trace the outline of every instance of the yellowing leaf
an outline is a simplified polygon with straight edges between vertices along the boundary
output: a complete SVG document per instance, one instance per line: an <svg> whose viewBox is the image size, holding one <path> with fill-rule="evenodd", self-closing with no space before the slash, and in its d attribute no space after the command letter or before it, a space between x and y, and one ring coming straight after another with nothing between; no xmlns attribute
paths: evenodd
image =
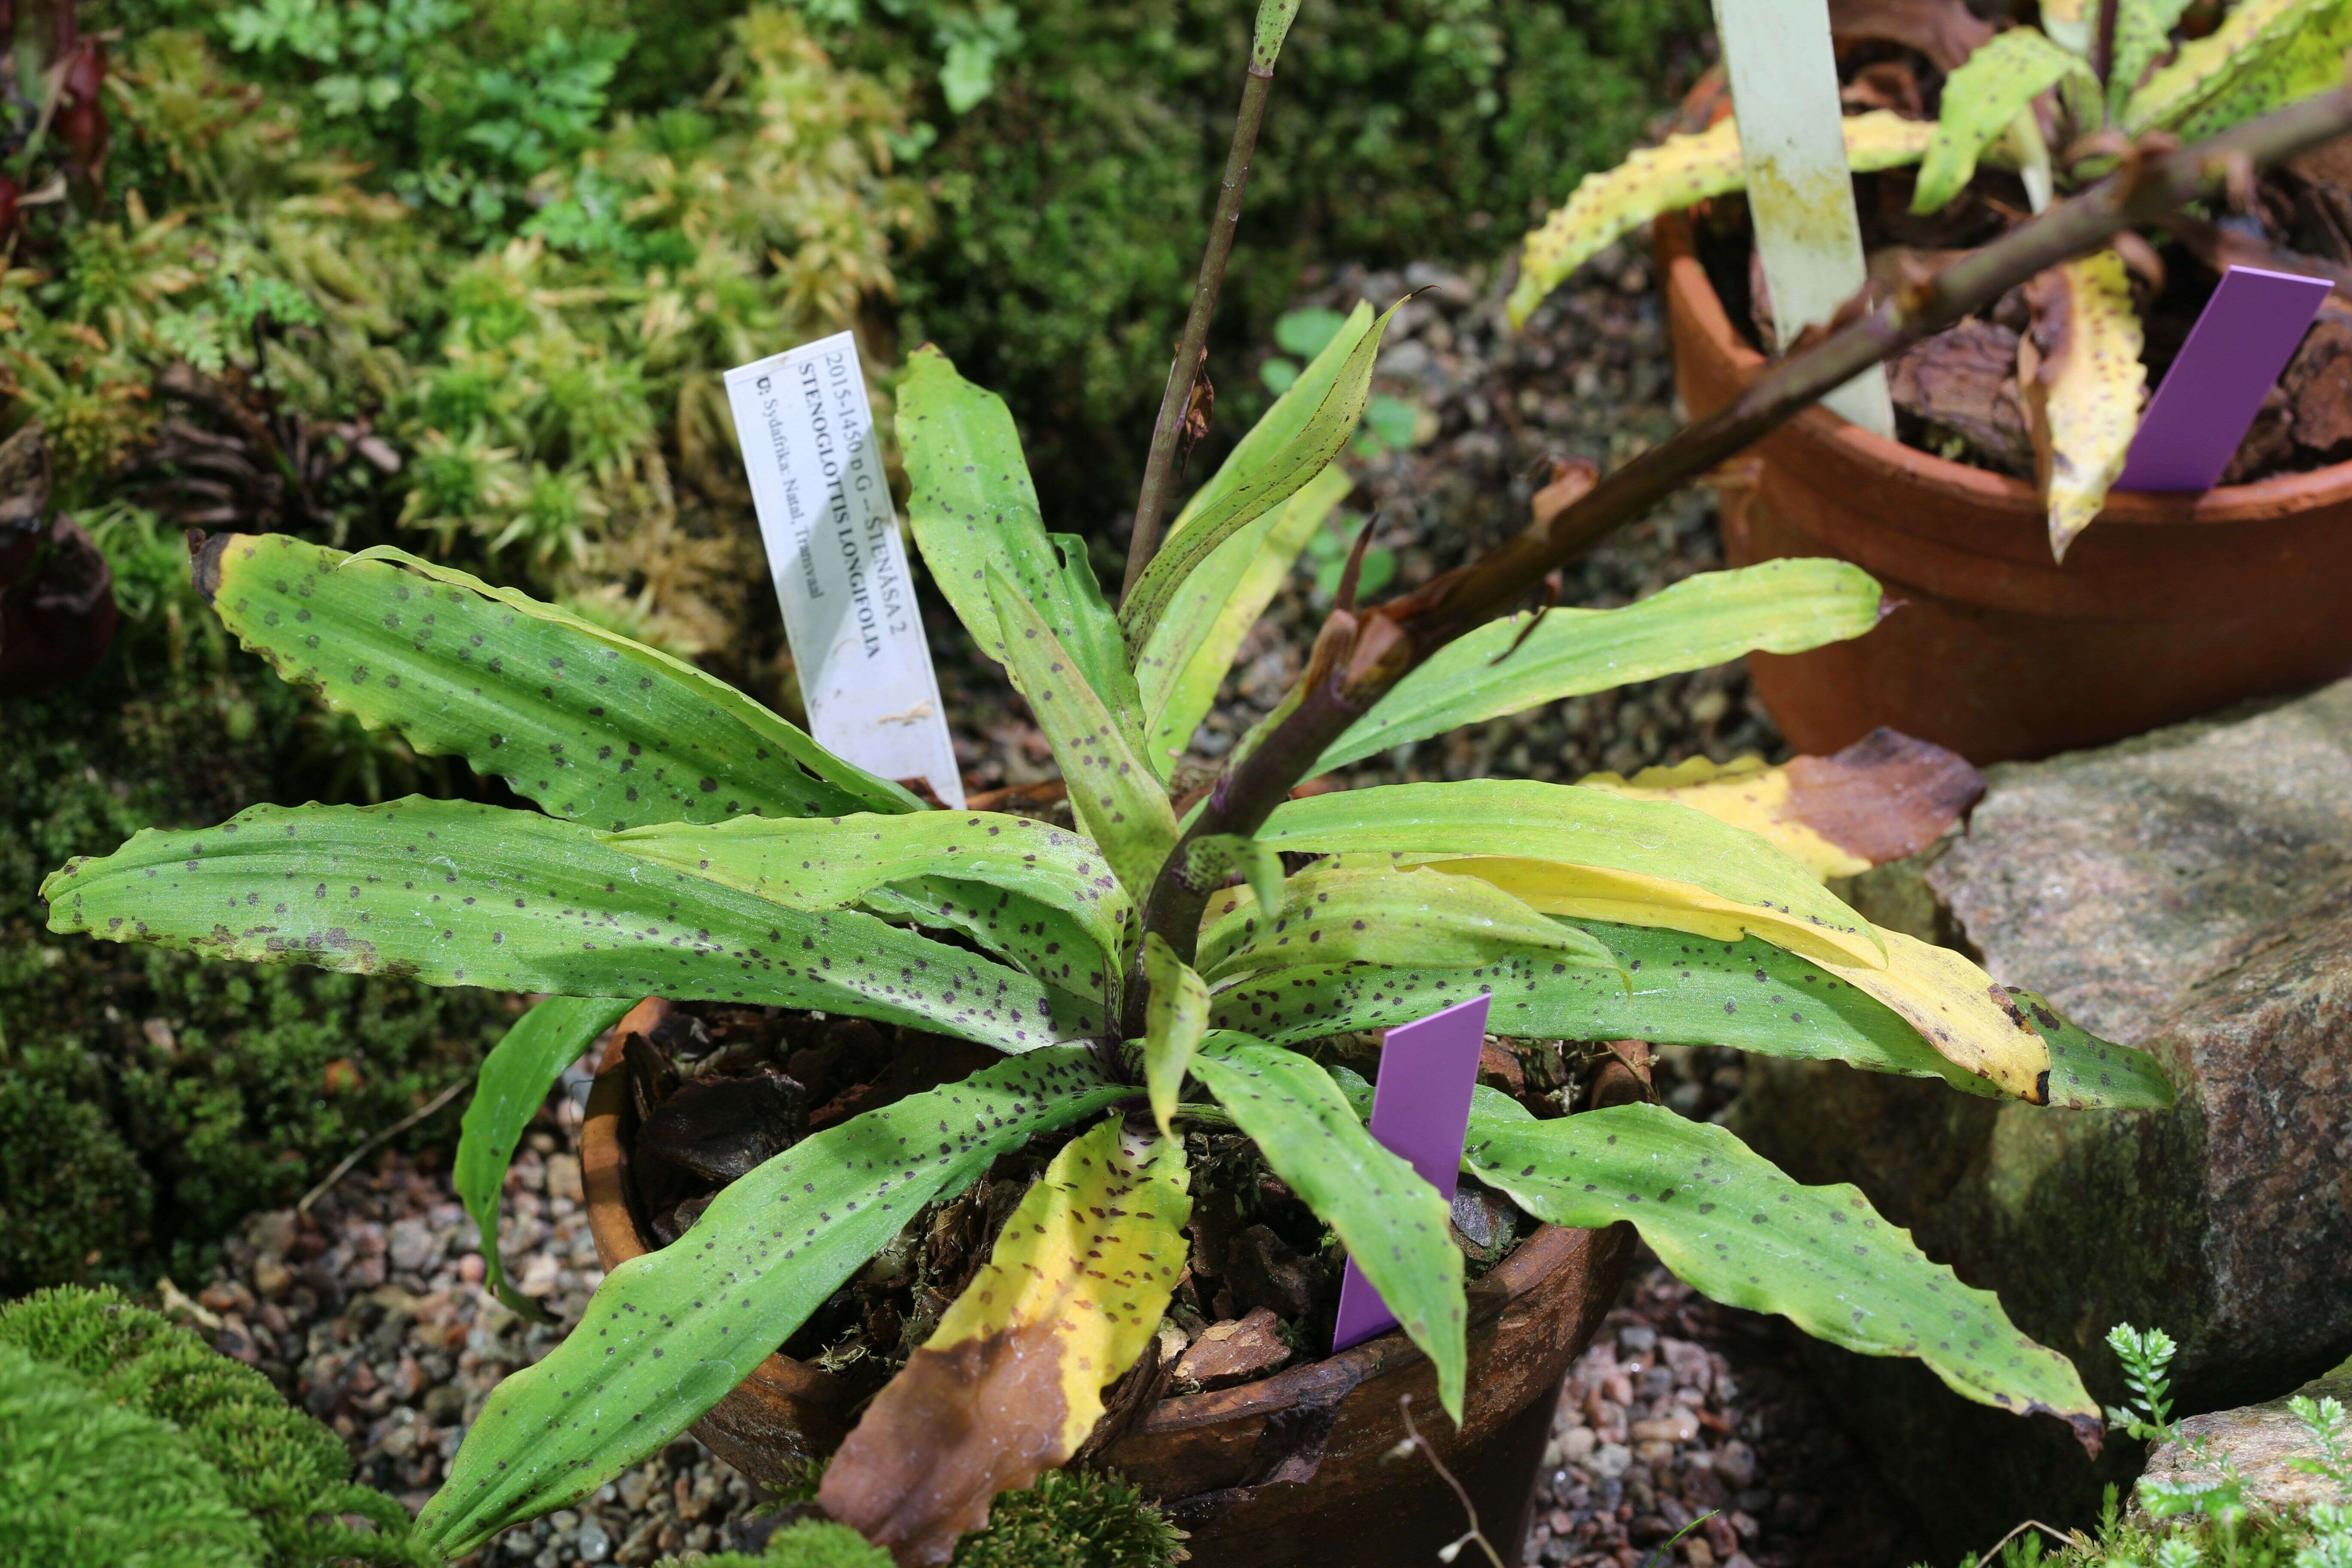
<svg viewBox="0 0 2352 1568"><path fill-rule="evenodd" d="M1150 990L1146 1002L1146 1031L1143 1048L1145 1079L1152 1113L1163 1135L1172 1135L1171 1120L1178 1103L1181 1088L1195 1051L1206 1031L1210 994L1201 975L1182 962L1157 932L1145 935L1142 963Z"/></svg>
<svg viewBox="0 0 2352 1568"><path fill-rule="evenodd" d="M987 584L1002 626L1006 665L1045 733L1063 773L1076 817L1129 892L1139 899L1147 891L1179 833L1168 797L1147 765L1134 753L1118 722L1032 604L992 567L987 570Z"/></svg>
<svg viewBox="0 0 2352 1568"><path fill-rule="evenodd" d="M1670 137L1661 146L1637 151L1613 170L1586 176L1570 198L1527 238L1519 279L1507 305L1513 325L1520 325L1547 295L1594 253L1659 215L1745 186L1746 174L1735 120L1727 118L1704 132ZM1927 151L1934 128L1925 122L1904 120L1890 110L1874 110L1843 121L1849 164L1857 174L1916 163Z"/></svg>
<svg viewBox="0 0 2352 1568"><path fill-rule="evenodd" d="M2071 94L2078 106L2086 106L2095 126L2095 80L2078 54L2060 47L2035 28L2021 26L2008 30L1978 49L1946 79L1939 117L1921 163L1912 204L1914 213L1929 213L1943 207L1967 185L1986 146L2005 132L2041 93L2065 81L2090 91L2087 107L2082 92Z"/></svg>
<svg viewBox="0 0 2352 1568"><path fill-rule="evenodd" d="M826 1471L817 1500L828 1516L858 1529L905 1565L947 1563L961 1534L986 1526L992 1499L1066 1461L1090 1433L1104 1410L1099 1394L1152 1343L1186 1254L1182 1230L1192 1209L1182 1145L1164 1137L1133 1149L1114 1116L1066 1146L1010 1215L987 1262L945 1314L934 1333L875 1399Z"/></svg>
<svg viewBox="0 0 2352 1568"><path fill-rule="evenodd" d="M2133 136L2154 127L2168 130L2187 140L2201 139L2265 111L2341 82L2344 53L2352 47L2352 5L2344 0L2238 0L2210 36L2183 44L2171 62L2126 100L2121 127Z"/></svg>
<svg viewBox="0 0 2352 1568"><path fill-rule="evenodd" d="M1935 745L1882 728L1832 757L1801 757L1773 768L1753 754L1720 765L1701 755L1673 766L1644 769L1629 780L1612 773L1593 773L1578 784L1633 797L1675 801L1764 837L1822 879L1853 876L1878 864L1916 853L1939 837L1983 793L1982 776L1963 758Z"/></svg>
<svg viewBox="0 0 2352 1568"><path fill-rule="evenodd" d="M1985 973L1958 953L1864 923L1874 943L1883 945L1884 962L1865 962L1823 940L1819 928L1759 918L1768 912L1732 903L1700 889L1601 868L1547 861L1498 857L1425 862L1420 875L1434 871L1486 880L1539 911L1570 919L1675 930L1732 942L1750 934L1802 958L1897 1013L1945 1059L2015 1097L2041 1103L2046 1099L2051 1051L2016 1003Z"/></svg>
<svg viewBox="0 0 2352 1568"><path fill-rule="evenodd" d="M1286 802L1272 814L1257 837L1284 850L1346 854L1351 863L1426 864L1493 881L1543 912L1678 929L1732 940L1748 932L1807 956L1818 952L1868 964L1883 962L1881 945L1870 924L1822 887L1817 877L1767 841L1673 802L1630 799L1606 792L1531 781L1497 779L1380 786Z"/></svg>
<svg viewBox="0 0 2352 1568"><path fill-rule="evenodd" d="M1881 930L1889 961L1883 970L1808 954L1818 966L1875 999L1906 1019L1946 1059L2020 1099L2044 1104L2049 1096L2050 1048L2016 1001L1984 971L1958 952L1924 942L1901 932Z"/></svg>
<svg viewBox="0 0 2352 1568"><path fill-rule="evenodd" d="M1423 868L1486 880L1545 914L1676 930L1730 942L1750 934L1829 967L1829 959L1859 963L1854 950L1869 952L1874 944L1864 921L1853 933L1826 930L1772 910L1732 900L1692 884L1606 868L1500 856L1490 858L1419 860Z"/></svg>
<svg viewBox="0 0 2352 1568"><path fill-rule="evenodd" d="M2122 468L2137 428L2147 370L2140 357L2144 334L2131 300L2126 267L2117 251L2105 249L2048 268L2026 286L2034 323L2020 348L2020 381L2025 395L2054 558L2062 561L2072 542L2095 520Z"/></svg>

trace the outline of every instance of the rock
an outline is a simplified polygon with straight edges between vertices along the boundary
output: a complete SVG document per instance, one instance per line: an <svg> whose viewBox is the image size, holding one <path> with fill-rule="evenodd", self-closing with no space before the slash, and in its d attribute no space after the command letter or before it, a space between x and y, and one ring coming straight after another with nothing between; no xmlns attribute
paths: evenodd
<svg viewBox="0 0 2352 1568"><path fill-rule="evenodd" d="M420 1271L441 1253L441 1240L424 1220L411 1217L396 1221L390 1229L389 1256L394 1268L407 1272Z"/></svg>
<svg viewBox="0 0 2352 1568"><path fill-rule="evenodd" d="M1692 1441L1697 1436L1698 1423L1694 1412L1678 1406L1654 1416L1633 1422L1629 1429L1631 1437L1637 1442L1664 1442L1669 1444Z"/></svg>
<svg viewBox="0 0 2352 1568"><path fill-rule="evenodd" d="M2278 1396L2352 1350L2352 1294L2341 1287L2352 1243L2352 1167L2343 1145L2352 1118L2352 680L2294 701L2176 727L2102 750L1994 769L1966 837L1856 880L1854 898L1873 917L1977 950L1996 980L2038 991L2083 1028L2156 1055L2179 1094L2172 1110L2064 1111L1957 1096L1937 1084L1755 1058L1734 1123L1761 1151L1805 1183L1852 1181L1967 1283L1994 1290L2021 1330L2074 1359L2094 1394L2115 1405L2125 1392L2103 1335L2116 1321L2164 1328L2180 1345L2174 1382L2181 1411L2210 1410ZM1950 1396L1916 1365L1811 1352L1850 1417L1875 1437L1864 1446L1952 1549L1979 1546L2027 1514L2064 1525L2094 1516L2104 1481L2129 1479L2128 1443L2095 1468L2047 1421L2027 1424Z"/></svg>
<svg viewBox="0 0 2352 1568"><path fill-rule="evenodd" d="M1275 1313L1261 1306L1240 1319L1217 1322L1207 1327L1177 1363L1175 1377L1208 1389L1253 1380L1278 1368L1289 1360L1290 1347L1282 1340Z"/></svg>
<svg viewBox="0 0 2352 1568"><path fill-rule="evenodd" d="M1589 1460L1591 1468L1603 1479L1613 1479L1622 1476L1633 1462L1633 1452L1623 1444L1606 1443L1598 1447Z"/></svg>
<svg viewBox="0 0 2352 1568"><path fill-rule="evenodd" d="M1453 1200L1450 1220L1451 1237L1473 1266L1487 1267L1498 1262L1511 1248L1518 1231L1518 1209L1507 1198L1465 1177Z"/></svg>
<svg viewBox="0 0 2352 1568"><path fill-rule="evenodd" d="M2300 1387L2294 1394L2262 1404L2191 1417L2179 1423L2179 1439L2158 1444L2149 1453L2140 1487L2155 1482L2190 1486L2211 1484L2220 1481L2219 1461L2226 1456L2245 1481L2247 1499L2284 1512L2343 1500L2335 1480L2295 1468L2296 1461L2317 1462L2325 1459L2307 1424L2289 1408L2290 1400L2298 1395L2315 1402L2332 1397L2341 1405L2352 1405L2352 1359ZM2210 1462L2200 1464L2188 1447L2200 1438ZM2339 1427L2339 1438L2352 1438Z"/></svg>
<svg viewBox="0 0 2352 1568"><path fill-rule="evenodd" d="M562 1198L576 1203L584 1201L584 1189L580 1159L574 1154L560 1152L548 1157L545 1173L546 1192L551 1198Z"/></svg>
<svg viewBox="0 0 2352 1568"><path fill-rule="evenodd" d="M1756 1458L1753 1450L1747 1442L1735 1438L1727 1441L1715 1452L1713 1469L1735 1491L1747 1489L1754 1481L1757 1471Z"/></svg>

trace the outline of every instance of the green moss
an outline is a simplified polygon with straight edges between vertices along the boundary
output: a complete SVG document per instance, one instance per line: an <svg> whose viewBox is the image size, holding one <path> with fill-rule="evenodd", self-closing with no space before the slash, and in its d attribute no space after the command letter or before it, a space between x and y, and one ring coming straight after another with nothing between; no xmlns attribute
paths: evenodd
<svg viewBox="0 0 2352 1568"><path fill-rule="evenodd" d="M212 1351L192 1333L111 1291L68 1288L40 1292L0 1310L0 1387L20 1375L43 1402L26 1417L28 1433L44 1413L64 1418L61 1389L70 1383L84 1407L71 1419L118 1435L103 1462L121 1465L126 1479L163 1468L187 1478L175 1497L189 1519L215 1522L230 1518L243 1527L218 1532L236 1552L209 1556L145 1548L152 1556L68 1552L57 1560L68 1563L257 1563L277 1568L310 1568L331 1560L402 1564L424 1560L407 1543L408 1518L397 1501L349 1482L350 1458L335 1434L288 1404L260 1373ZM89 1521L73 1528L91 1531L109 1508L144 1517L132 1493L112 1502L97 1495L109 1478L89 1478ZM5 1524L5 1510L25 1489L13 1483L0 1500L0 1539L19 1542ZM366 1518L376 1528L361 1531L338 1521L343 1514ZM0 1439L0 1452L18 1452Z"/></svg>
<svg viewBox="0 0 2352 1568"><path fill-rule="evenodd" d="M253 1521L228 1500L222 1476L171 1425L112 1404L67 1370L37 1361L14 1345L0 1344L0 1447L8 1484L0 1489L0 1534L12 1562L105 1565L114 1568L254 1568L264 1561L260 1535Z"/></svg>
<svg viewBox="0 0 2352 1568"><path fill-rule="evenodd" d="M957 1568L1167 1568L1177 1561L1181 1534L1123 1479L1098 1471L1046 1471L1031 1489L1000 1495L992 1505L989 1528L960 1541L952 1561Z"/></svg>
<svg viewBox="0 0 2352 1568"><path fill-rule="evenodd" d="M739 1553L726 1553L693 1559L693 1568L890 1568L890 1555L867 1542L856 1530L832 1521L806 1519L777 1531L769 1541L766 1554L758 1557ZM663 1568L683 1568L674 1559Z"/></svg>

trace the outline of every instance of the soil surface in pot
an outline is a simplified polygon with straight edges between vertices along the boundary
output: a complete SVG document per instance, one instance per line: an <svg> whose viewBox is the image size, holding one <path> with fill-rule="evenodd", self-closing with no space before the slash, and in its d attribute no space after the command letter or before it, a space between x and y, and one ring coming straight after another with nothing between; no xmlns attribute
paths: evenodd
<svg viewBox="0 0 2352 1568"><path fill-rule="evenodd" d="M2352 460L2352 150L2337 143L2262 173L2246 212L2189 216L2124 250L2144 331L2148 392L2159 385L2228 266L2241 264L2336 279L2336 286L2221 477L2231 485ZM1900 440L1921 452L2032 480L2036 458L2017 377L2019 340L2034 327L2022 286L1985 311L1914 346L1887 363ZM2031 212L2022 184L2013 174L1984 166L1961 195L1936 214L1912 214L1913 169L1860 174L1855 186L1871 279L1884 292L1942 268L2023 222ZM1777 342L1743 195L1704 201L1692 214L1700 258L1736 329L1760 353L1774 353ZM1870 42L1843 47L1839 69L1848 107L1933 117L1944 76L1926 56L1893 44ZM1712 111L1705 89L1685 108L1686 125Z"/></svg>

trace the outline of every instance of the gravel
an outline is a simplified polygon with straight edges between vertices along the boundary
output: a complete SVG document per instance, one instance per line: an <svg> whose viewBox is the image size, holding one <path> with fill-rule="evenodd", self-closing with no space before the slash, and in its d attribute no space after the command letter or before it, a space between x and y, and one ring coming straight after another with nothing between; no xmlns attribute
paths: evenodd
<svg viewBox="0 0 2352 1568"><path fill-rule="evenodd" d="M1694 1568L1885 1568L1925 1556L1797 1368L1788 1329L1780 1321L1709 1303L1669 1273L1644 1249L1617 1308L1570 1371L1546 1454L1525 1563L1573 1568L1639 1568L1686 1526L1667 1557Z"/></svg>
<svg viewBox="0 0 2352 1568"><path fill-rule="evenodd" d="M288 1209L257 1215L225 1244L223 1264L182 1312L225 1352L262 1370L290 1397L337 1431L353 1449L357 1479L396 1496L415 1511L439 1484L464 1433L499 1379L541 1358L576 1321L602 1278L583 1204L580 1163L572 1150L587 1074L575 1068L519 1149L508 1177L500 1240L509 1276L555 1319L553 1325L532 1324L485 1292L479 1233L441 1172L427 1173L396 1152L345 1178L304 1213ZM647 1564L667 1554L747 1546L741 1526L757 1500L751 1484L690 1437L682 1437L575 1507L508 1532L469 1561L487 1565Z"/></svg>

